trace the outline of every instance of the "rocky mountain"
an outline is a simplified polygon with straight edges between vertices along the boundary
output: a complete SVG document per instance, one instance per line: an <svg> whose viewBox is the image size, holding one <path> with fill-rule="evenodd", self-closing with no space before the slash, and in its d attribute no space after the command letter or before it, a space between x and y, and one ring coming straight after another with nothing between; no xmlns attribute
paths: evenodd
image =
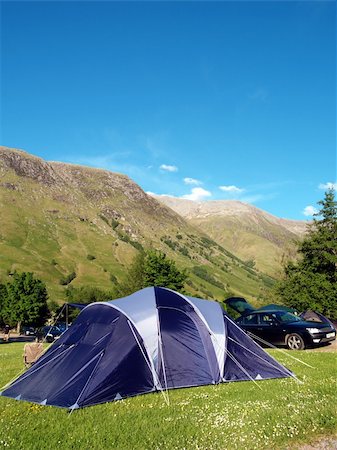
<svg viewBox="0 0 337 450"><path fill-rule="evenodd" d="M209 235L212 239L240 258L262 271L274 277L280 276L284 262L289 259L296 258L296 242L306 233L307 222L278 218L249 204L238 201L225 200L198 202L167 196L153 196L159 201L178 213L190 223Z"/></svg>
<svg viewBox="0 0 337 450"><path fill-rule="evenodd" d="M146 194L137 184L124 175L104 170L57 162L48 162L20 150L0 147L0 281L7 281L14 270L33 272L47 283L51 299L62 302L68 285L90 285L105 289L111 288L116 279L120 281L126 276L126 270L135 255L144 248L160 249L176 261L178 266L187 269L190 278L185 290L193 295L221 300L230 293L258 300L266 296L273 280L244 262L174 211Z"/></svg>

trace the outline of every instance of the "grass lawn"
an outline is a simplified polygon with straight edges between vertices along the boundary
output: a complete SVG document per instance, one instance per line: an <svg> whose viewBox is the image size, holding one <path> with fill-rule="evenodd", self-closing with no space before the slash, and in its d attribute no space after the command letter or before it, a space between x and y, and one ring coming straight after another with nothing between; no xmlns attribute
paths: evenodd
<svg viewBox="0 0 337 450"><path fill-rule="evenodd" d="M290 353L316 368L311 369L289 358L277 351L270 351L278 360L294 371L304 384L299 384L293 379L268 380L259 382L260 389L252 382L242 382L169 391L170 405L166 404L160 393L146 395L75 411L70 416L66 410L27 403L0 397L0 447L19 449L120 449L269 449L295 448L301 442L305 442L316 436L336 433L336 408L337 400L336 377L336 353L307 351ZM4 385L22 369L22 343L0 344L0 386Z"/></svg>

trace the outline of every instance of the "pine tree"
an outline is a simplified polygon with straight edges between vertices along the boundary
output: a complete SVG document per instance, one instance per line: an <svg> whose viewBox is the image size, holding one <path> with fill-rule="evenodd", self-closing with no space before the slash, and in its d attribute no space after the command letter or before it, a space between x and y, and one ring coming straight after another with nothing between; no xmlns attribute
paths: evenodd
<svg viewBox="0 0 337 450"><path fill-rule="evenodd" d="M315 273L324 274L332 283L337 281L337 203L335 200L335 194L333 189L329 189L325 194L325 198L317 203L322 206L320 211L315 214L313 222L306 237L300 245L299 251L303 257L301 264L303 269Z"/></svg>
<svg viewBox="0 0 337 450"><path fill-rule="evenodd" d="M282 300L288 305L302 311L306 309L313 309L333 319L337 319L337 203L335 200L335 190L329 189L325 194L325 198L317 203L321 206L320 210L314 217L313 223L309 227L308 232L304 239L299 245L298 251L300 255L300 260L296 263L288 263L285 268L285 278L277 285L276 289Z"/></svg>
<svg viewBox="0 0 337 450"><path fill-rule="evenodd" d="M124 296L132 293L145 287L152 286L157 286L170 288L170 289L182 292L187 276L184 270L178 270L174 261L167 258L166 254L159 251L149 250L148 251L139 253L136 257L127 273L126 279L122 284L117 283L115 287L116 296Z"/></svg>

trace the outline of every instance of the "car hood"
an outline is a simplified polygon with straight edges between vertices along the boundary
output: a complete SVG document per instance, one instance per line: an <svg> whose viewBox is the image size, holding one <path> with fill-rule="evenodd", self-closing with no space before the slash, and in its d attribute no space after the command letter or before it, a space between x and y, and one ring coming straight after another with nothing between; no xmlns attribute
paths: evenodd
<svg viewBox="0 0 337 450"><path fill-rule="evenodd" d="M324 331L326 331L330 328L333 332L334 330L334 328L330 325L326 323L323 323L311 321L301 320L302 321L294 322L288 322L287 325L290 325L297 328L304 328L302 327L311 328L324 329Z"/></svg>

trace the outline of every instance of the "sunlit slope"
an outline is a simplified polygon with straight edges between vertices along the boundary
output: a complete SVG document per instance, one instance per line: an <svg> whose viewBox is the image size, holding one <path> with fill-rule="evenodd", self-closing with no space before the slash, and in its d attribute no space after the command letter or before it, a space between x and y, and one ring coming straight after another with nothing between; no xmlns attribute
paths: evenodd
<svg viewBox="0 0 337 450"><path fill-rule="evenodd" d="M251 205L236 201L217 201L197 202L165 196L157 196L158 200L178 213L190 223L209 235L215 241L245 261L254 261L256 268L274 277L280 276L285 260L296 258L296 244L306 231L307 222L282 219L276 217Z"/></svg>
<svg viewBox="0 0 337 450"><path fill-rule="evenodd" d="M145 193L142 189L125 175L88 167L45 161L22 151L0 147L0 281L6 281L14 270L33 272L46 282L52 299L58 301L64 301L67 283L75 286L90 285L110 290L116 277L120 281L124 279L132 258L143 248L153 248L162 250L175 260L180 267L188 269L189 281L185 288L190 294L222 300L229 292L255 299L266 297L273 280L254 270L173 211Z"/></svg>

